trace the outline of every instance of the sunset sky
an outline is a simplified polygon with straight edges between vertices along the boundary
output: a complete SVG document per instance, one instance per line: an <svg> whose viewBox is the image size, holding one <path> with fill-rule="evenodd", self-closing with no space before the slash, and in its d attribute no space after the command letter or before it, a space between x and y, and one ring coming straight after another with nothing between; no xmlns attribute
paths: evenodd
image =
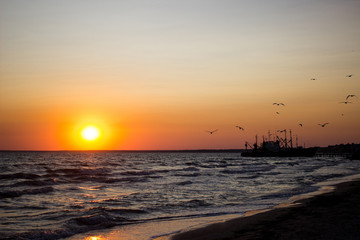
<svg viewBox="0 0 360 240"><path fill-rule="evenodd" d="M360 143L360 100L354 96L347 100L353 103L344 104L347 95L354 94L360 98L360 1L354 0L179 0L0 0L0 150L47 150L110 149L123 150L244 148L244 141L254 142L255 135L266 135L269 129L272 133L286 128L298 135L299 145L314 146L353 142ZM100 138L92 142L81 138L81 129L92 124L101 130ZM273 102L282 102L287 106L274 106ZM220 129L212 135L205 131ZM242 126L246 131L237 130L236 125ZM317 125L330 122L324 127Z"/></svg>

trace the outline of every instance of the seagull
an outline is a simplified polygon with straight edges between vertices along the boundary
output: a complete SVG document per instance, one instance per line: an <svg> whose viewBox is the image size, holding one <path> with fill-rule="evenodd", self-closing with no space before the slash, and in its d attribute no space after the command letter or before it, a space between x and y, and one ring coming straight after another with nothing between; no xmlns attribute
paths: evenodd
<svg viewBox="0 0 360 240"><path fill-rule="evenodd" d="M302 127L304 125L301 123L299 123L299 126Z"/></svg>
<svg viewBox="0 0 360 240"><path fill-rule="evenodd" d="M349 77L349 78L353 76L353 74L348 74L350 75L346 75L345 77Z"/></svg>
<svg viewBox="0 0 360 240"><path fill-rule="evenodd" d="M328 123L329 124L328 122L323 124L317 124L320 125L321 127L325 127Z"/></svg>
<svg viewBox="0 0 360 240"><path fill-rule="evenodd" d="M349 94L346 98L347 101L349 98L355 97L358 98L357 96L353 94Z"/></svg>
<svg viewBox="0 0 360 240"><path fill-rule="evenodd" d="M316 80L316 78L312 78L309 80L313 80L312 81Z"/></svg>
<svg viewBox="0 0 360 240"><path fill-rule="evenodd" d="M343 102L338 102L340 103L349 104L347 103L351 103L353 102L345 101Z"/></svg>
<svg viewBox="0 0 360 240"><path fill-rule="evenodd" d="M274 105L281 106L279 105L285 106L285 104L281 103L273 103L273 105Z"/></svg>
<svg viewBox="0 0 360 240"><path fill-rule="evenodd" d="M244 131L244 128L240 126L234 126L236 127L240 130Z"/></svg>
<svg viewBox="0 0 360 240"><path fill-rule="evenodd" d="M205 131L207 132L211 134L212 134L217 131L219 130L217 128L216 130L210 131Z"/></svg>

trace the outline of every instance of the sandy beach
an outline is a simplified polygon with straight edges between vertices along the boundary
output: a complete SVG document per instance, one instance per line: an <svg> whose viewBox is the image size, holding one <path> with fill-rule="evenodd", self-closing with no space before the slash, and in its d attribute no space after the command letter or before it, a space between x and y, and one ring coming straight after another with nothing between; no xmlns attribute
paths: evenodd
<svg viewBox="0 0 360 240"><path fill-rule="evenodd" d="M336 185L335 191L319 195L312 198L297 201L291 207L281 208L275 208L271 210L246 217L242 217L219 223L212 224L207 226L178 234L169 238L172 240L235 240L266 239L314 239L318 240L345 239L360 239L360 181L352 181Z"/></svg>

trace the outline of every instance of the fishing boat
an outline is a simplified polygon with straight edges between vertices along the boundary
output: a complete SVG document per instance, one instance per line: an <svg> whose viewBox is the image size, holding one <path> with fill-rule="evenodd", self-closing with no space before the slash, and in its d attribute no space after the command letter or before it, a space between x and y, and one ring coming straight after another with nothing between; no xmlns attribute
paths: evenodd
<svg viewBox="0 0 360 240"><path fill-rule="evenodd" d="M263 136L263 140L260 146L257 144L258 140L256 135L256 142L253 144L249 144L247 141L245 144L246 149L241 155L245 157L313 157L317 151L317 147L306 148L301 146L298 146L296 137L296 147L293 147L293 142L292 135L290 129L290 140L287 139L287 130L282 130L278 132L284 132L286 137L282 138L278 136L273 140L269 140L271 135L269 131L269 137L267 140Z"/></svg>

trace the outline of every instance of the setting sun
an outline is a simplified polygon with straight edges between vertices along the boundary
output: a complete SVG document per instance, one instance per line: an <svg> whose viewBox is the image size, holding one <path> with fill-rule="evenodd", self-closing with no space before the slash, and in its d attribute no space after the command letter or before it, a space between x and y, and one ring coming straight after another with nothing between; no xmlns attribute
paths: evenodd
<svg viewBox="0 0 360 240"><path fill-rule="evenodd" d="M82 138L88 141L93 141L99 138L100 136L100 129L95 126L88 126L84 128L83 128L81 132L81 134Z"/></svg>

